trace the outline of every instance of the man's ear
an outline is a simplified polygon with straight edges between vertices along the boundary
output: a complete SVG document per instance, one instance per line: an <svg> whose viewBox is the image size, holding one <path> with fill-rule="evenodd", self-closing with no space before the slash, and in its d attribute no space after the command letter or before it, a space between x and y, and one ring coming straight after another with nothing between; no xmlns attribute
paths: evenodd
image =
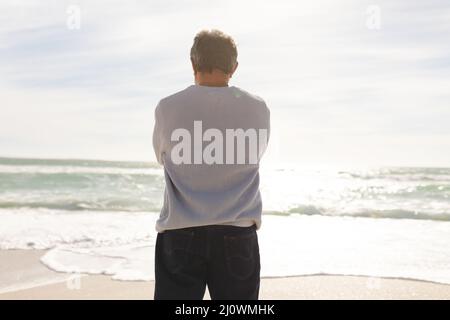
<svg viewBox="0 0 450 320"><path fill-rule="evenodd" d="M194 74L195 76L197 72L195 66L195 65L192 59L193 58L190 59L191 61L192 68L194 72Z"/></svg>
<svg viewBox="0 0 450 320"><path fill-rule="evenodd" d="M231 73L230 74L230 79L236 70L238 66L238 62L236 60L236 63Z"/></svg>

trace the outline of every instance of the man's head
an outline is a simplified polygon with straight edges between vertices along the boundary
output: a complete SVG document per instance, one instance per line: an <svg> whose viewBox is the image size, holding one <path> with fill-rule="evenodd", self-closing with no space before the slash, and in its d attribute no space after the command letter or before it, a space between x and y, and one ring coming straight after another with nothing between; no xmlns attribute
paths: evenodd
<svg viewBox="0 0 450 320"><path fill-rule="evenodd" d="M234 40L229 36L218 30L203 30L196 35L190 54L192 65L197 83L205 82L219 83L224 81L227 83L236 69L238 64L237 59L237 49Z"/></svg>

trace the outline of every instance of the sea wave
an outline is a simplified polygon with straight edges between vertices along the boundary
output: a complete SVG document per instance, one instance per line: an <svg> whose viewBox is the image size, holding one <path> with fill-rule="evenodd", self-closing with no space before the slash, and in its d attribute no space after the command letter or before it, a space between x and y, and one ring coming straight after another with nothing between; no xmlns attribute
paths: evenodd
<svg viewBox="0 0 450 320"><path fill-rule="evenodd" d="M383 168L363 170L309 170L300 167L261 169L261 189L264 212L262 227L259 231L262 262L262 276L279 276L324 273L400 277L450 283L449 237L450 231L450 168ZM0 158L0 249L49 249L41 261L51 269L62 272L109 274L116 280L150 280L153 276L153 261L156 232L154 228L163 201L164 179L162 167L154 163L89 160L22 159ZM295 254L291 253L294 243Z"/></svg>
<svg viewBox="0 0 450 320"><path fill-rule="evenodd" d="M100 212L104 211L119 212L141 212L157 211L161 210L160 201L155 201L143 199L130 201L129 199L97 199L94 201L76 200L60 199L62 200L40 201L5 202L0 202L0 208L5 209L23 209L31 212L35 209L50 209L61 210L61 212L66 213L72 211L83 211Z"/></svg>
<svg viewBox="0 0 450 320"><path fill-rule="evenodd" d="M294 214L331 216L338 215L345 216L449 221L450 212L450 168L374 168L363 170L323 170L299 168L281 168L261 169L261 190L265 214L286 215ZM162 205L165 184L164 179L164 172L161 166L155 163L90 160L26 159L0 158L0 208L32 210L39 209L49 209L69 213L80 211L105 212L123 212L159 211Z"/></svg>
<svg viewBox="0 0 450 320"><path fill-rule="evenodd" d="M0 165L0 174L24 174L28 173L33 174L56 174L60 173L65 174L111 174L134 175L140 174L145 175L156 175L161 176L163 175L163 171L162 167L155 166L149 167L93 167L77 165L66 166L60 165L45 166L33 165L22 165L18 166L14 165Z"/></svg>
<svg viewBox="0 0 450 320"><path fill-rule="evenodd" d="M381 210L367 209L354 212L327 212L326 209L309 205L300 205L285 211L266 211L263 213L275 215L286 216L296 214L310 216L316 215L321 216L327 216L334 217L332 216L350 217L373 218L405 219L422 220L450 221L450 214L444 213L426 212L414 211L399 209L391 209Z"/></svg>
<svg viewBox="0 0 450 320"><path fill-rule="evenodd" d="M80 159L46 159L24 158L0 157L0 165L25 166L62 166L69 167L74 166L106 168L104 167L115 168L161 168L157 163L149 162L127 161L116 161L102 160Z"/></svg>
<svg viewBox="0 0 450 320"><path fill-rule="evenodd" d="M450 283L450 257L447 253L450 249L448 238L450 231L450 223L430 221L293 215L285 217L269 215L263 217L262 227L258 232L261 255L261 277L319 274L365 275L379 277L398 277ZM59 272L89 274L106 274L117 280L152 280L154 276L154 248L157 235L154 226L157 213L77 213L70 215L43 210L35 213L19 214L15 212L2 213L2 222L0 226L0 249L49 249L41 259L42 263L51 269Z"/></svg>
<svg viewBox="0 0 450 320"><path fill-rule="evenodd" d="M395 167L391 168L380 168L361 171L356 170L348 171L338 171L340 175L352 178L368 180L377 179L385 179L401 181L450 181L450 168L437 168L415 167Z"/></svg>

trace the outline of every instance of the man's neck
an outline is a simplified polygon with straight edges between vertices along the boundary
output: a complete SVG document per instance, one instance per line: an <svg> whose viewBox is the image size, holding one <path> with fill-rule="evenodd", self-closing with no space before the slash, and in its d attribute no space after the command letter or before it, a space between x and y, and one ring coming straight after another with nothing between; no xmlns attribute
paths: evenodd
<svg viewBox="0 0 450 320"><path fill-rule="evenodd" d="M197 72L195 75L195 82L197 85L215 87L227 87L228 85L229 80L229 76L221 72L214 70L210 73L204 72Z"/></svg>
<svg viewBox="0 0 450 320"><path fill-rule="evenodd" d="M196 84L201 86L216 87L228 87L228 83L224 83L208 82L197 82L196 80Z"/></svg>

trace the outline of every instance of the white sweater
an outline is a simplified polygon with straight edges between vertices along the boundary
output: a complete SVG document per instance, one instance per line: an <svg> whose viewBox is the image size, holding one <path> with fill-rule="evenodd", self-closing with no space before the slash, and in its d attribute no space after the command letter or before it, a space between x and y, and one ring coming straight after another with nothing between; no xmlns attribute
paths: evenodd
<svg viewBox="0 0 450 320"><path fill-rule="evenodd" d="M258 230L261 224L262 202L259 189L259 161L265 150L270 133L270 113L264 101L260 98L236 87L213 87L193 85L161 100L155 110L155 124L153 136L153 145L158 162L163 165L166 184L163 207L155 228L159 233L165 230L207 225L224 225L248 226L256 224ZM248 133L248 129L257 132L258 142L257 156L252 158L252 149L250 139L244 140L245 156L239 163L239 143L228 135L238 129Z"/></svg>

